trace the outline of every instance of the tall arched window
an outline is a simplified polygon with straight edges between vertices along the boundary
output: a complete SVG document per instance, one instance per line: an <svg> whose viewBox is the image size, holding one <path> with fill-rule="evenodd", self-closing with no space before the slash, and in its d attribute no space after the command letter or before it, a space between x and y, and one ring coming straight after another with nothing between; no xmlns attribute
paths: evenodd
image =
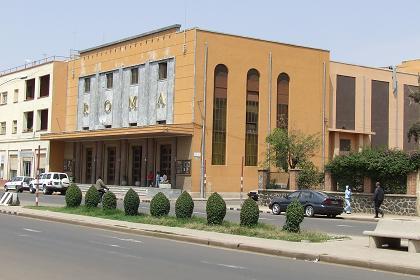
<svg viewBox="0 0 420 280"><path fill-rule="evenodd" d="M212 147L212 165L224 165L226 156L226 126L227 104L227 92L228 70L225 65L220 64L216 66L214 73L214 88L213 111L213 124Z"/></svg>
<svg viewBox="0 0 420 280"><path fill-rule="evenodd" d="M246 121L245 144L245 166L256 166L258 161L258 124L259 102L259 73L256 69L252 69L248 71L247 78L247 84L246 107Z"/></svg>
<svg viewBox="0 0 420 280"><path fill-rule="evenodd" d="M288 129L288 115L289 109L288 111L289 99L289 84L290 80L289 76L285 73L281 73L278 77L277 82L277 127L280 128Z"/></svg>

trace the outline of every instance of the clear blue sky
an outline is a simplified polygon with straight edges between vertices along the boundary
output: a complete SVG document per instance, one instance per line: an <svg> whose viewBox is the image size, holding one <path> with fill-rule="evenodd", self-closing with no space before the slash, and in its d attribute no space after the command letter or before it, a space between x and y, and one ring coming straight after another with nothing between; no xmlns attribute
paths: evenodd
<svg viewBox="0 0 420 280"><path fill-rule="evenodd" d="M247 0L235 1L224 0L134 1L123 0L113 1L75 0L71 1L47 0L30 1L2 1L0 23L0 70L23 64L26 59L34 60L53 55L68 55L70 49L82 49L176 23L182 24L182 28L198 27L211 30L272 40L282 42L326 49L330 50L332 60L372 66L384 66L396 64L403 60L420 58L420 0L353 0L349 1L309 0L270 1L266 0L252 1Z"/></svg>

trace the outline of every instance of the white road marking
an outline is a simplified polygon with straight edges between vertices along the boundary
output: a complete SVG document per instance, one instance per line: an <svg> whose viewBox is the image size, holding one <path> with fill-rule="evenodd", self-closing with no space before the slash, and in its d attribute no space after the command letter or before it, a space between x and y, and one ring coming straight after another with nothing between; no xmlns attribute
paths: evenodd
<svg viewBox="0 0 420 280"><path fill-rule="evenodd" d="M29 235L25 234L20 234L17 236L22 237L29 237Z"/></svg>
<svg viewBox="0 0 420 280"><path fill-rule="evenodd" d="M23 228L23 230L31 232L40 233L41 233L41 231L28 228Z"/></svg>
<svg viewBox="0 0 420 280"><path fill-rule="evenodd" d="M113 236L111 236L101 235L104 237L114 239L121 241L129 242L138 243L145 243L142 241L130 238L121 238Z"/></svg>
<svg viewBox="0 0 420 280"><path fill-rule="evenodd" d="M206 215L206 213L202 212L192 212L195 214Z"/></svg>
<svg viewBox="0 0 420 280"><path fill-rule="evenodd" d="M108 246L113 247L120 248L122 247L116 244L108 244Z"/></svg>
<svg viewBox="0 0 420 280"><path fill-rule="evenodd" d="M337 227L352 227L354 226L346 225L337 225Z"/></svg>
<svg viewBox="0 0 420 280"><path fill-rule="evenodd" d="M258 219L263 220L273 220L275 219L261 217Z"/></svg>
<svg viewBox="0 0 420 280"><path fill-rule="evenodd" d="M213 263L206 261L199 261L202 263L207 264L220 266L228 268L237 269L243 269L241 270L247 269L246 267L233 265L218 263Z"/></svg>

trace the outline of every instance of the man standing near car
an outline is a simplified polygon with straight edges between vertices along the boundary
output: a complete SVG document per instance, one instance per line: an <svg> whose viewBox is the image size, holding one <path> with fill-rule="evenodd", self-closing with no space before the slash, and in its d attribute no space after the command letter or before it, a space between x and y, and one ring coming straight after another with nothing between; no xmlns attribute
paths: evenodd
<svg viewBox="0 0 420 280"><path fill-rule="evenodd" d="M374 198L373 196L375 211L375 217L373 218L379 218L378 214L380 213L382 218L383 216L384 218L384 214L383 210L380 209L381 204L383 203L384 197L384 191L379 182L376 182L376 188L374 194Z"/></svg>
<svg viewBox="0 0 420 280"><path fill-rule="evenodd" d="M345 202L346 206L345 206L344 210L346 213L347 214L351 214L352 209L351 206L351 198L352 194L351 189L348 185L346 185L345 196Z"/></svg>

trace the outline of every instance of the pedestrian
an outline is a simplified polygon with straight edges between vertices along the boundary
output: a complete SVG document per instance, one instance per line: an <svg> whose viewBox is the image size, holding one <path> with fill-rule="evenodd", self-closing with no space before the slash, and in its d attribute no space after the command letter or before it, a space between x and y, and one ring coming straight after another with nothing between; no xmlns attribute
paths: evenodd
<svg viewBox="0 0 420 280"><path fill-rule="evenodd" d="M147 176L147 187L152 187L153 185L153 180L154 176L153 175L153 171L150 171L148 175Z"/></svg>
<svg viewBox="0 0 420 280"><path fill-rule="evenodd" d="M347 185L346 184L345 197L345 202L346 206L345 206L344 210L346 213L347 214L351 214L352 209L351 206L351 199L352 193L351 188Z"/></svg>
<svg viewBox="0 0 420 280"><path fill-rule="evenodd" d="M160 180L160 172L158 171L156 172L155 183L155 187L159 188Z"/></svg>
<svg viewBox="0 0 420 280"><path fill-rule="evenodd" d="M375 217L373 218L379 218L378 214L380 213L382 218L383 216L384 218L384 214L383 210L380 209L382 202L383 204L384 196L384 191L382 187L379 182L376 182L376 188L374 194L374 198L373 196L375 211Z"/></svg>

